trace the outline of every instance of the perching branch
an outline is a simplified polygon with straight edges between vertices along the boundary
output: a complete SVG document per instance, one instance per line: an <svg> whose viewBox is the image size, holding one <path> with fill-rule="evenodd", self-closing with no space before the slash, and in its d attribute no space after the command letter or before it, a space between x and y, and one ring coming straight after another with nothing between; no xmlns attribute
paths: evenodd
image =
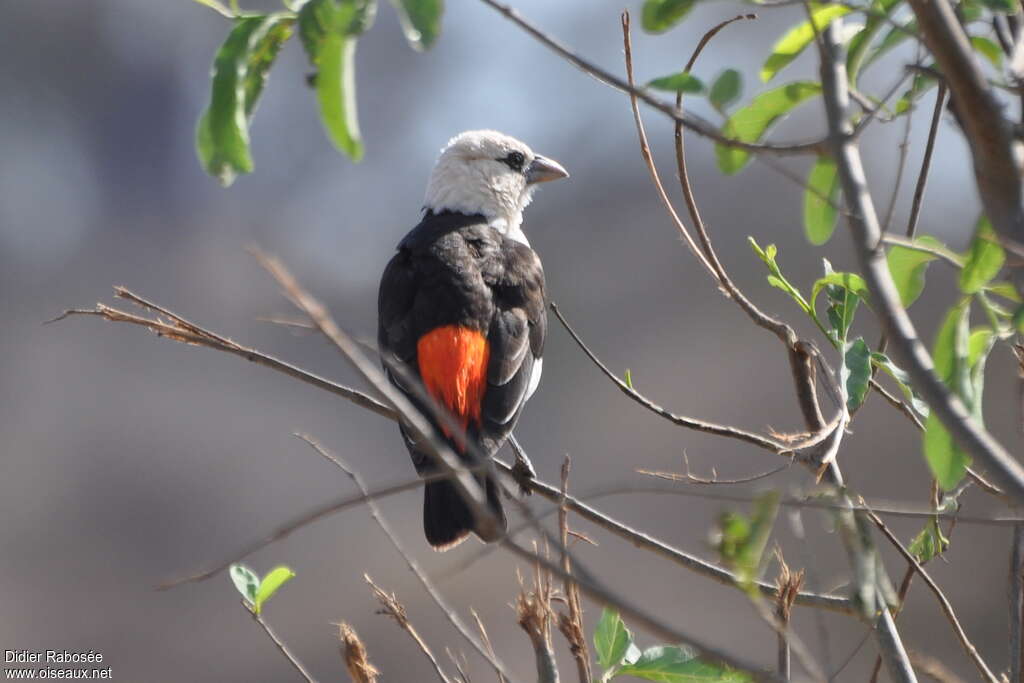
<svg viewBox="0 0 1024 683"><path fill-rule="evenodd" d="M277 648L302 677L309 683L316 683L316 681L308 672L303 665L271 628L257 612L249 607L244 600L242 605L249 613L252 618L262 629L273 642Z"/></svg>

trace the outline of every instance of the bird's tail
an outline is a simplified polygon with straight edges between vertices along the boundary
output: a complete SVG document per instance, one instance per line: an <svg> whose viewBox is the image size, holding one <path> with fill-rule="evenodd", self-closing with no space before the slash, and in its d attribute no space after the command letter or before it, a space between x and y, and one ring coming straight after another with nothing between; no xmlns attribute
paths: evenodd
<svg viewBox="0 0 1024 683"><path fill-rule="evenodd" d="M431 546L440 551L448 550L462 542L470 532L476 530L476 525L471 511L454 484L449 478L426 483L425 490L423 519L425 535ZM498 519L499 528L503 533L507 526L496 482L489 476L484 476L481 482L486 491L487 503Z"/></svg>

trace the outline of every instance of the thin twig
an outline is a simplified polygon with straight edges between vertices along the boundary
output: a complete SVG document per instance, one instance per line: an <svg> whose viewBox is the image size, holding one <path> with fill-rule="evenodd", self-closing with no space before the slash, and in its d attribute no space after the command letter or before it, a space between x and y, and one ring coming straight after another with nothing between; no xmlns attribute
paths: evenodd
<svg viewBox="0 0 1024 683"><path fill-rule="evenodd" d="M244 609L248 611L253 620L258 624L273 642L277 648L301 676L309 683L316 683L316 681L309 673L298 659L280 639L263 618L252 609L243 601L242 604Z"/></svg>
<svg viewBox="0 0 1024 683"><path fill-rule="evenodd" d="M417 563L406 550L382 514L375 500L369 496L369 492L361 477L337 455L328 451L310 436L298 433L294 435L307 443L316 453L342 470L353 482L364 496L373 518L402 558L412 573L417 577L424 589L453 626L462 636L495 670L499 677L506 680L510 677L505 666L495 655L489 643L482 643L474 637L470 630L433 584Z"/></svg>
<svg viewBox="0 0 1024 683"><path fill-rule="evenodd" d="M968 638L951 605L940 588L927 572L877 515L872 512L867 512L869 516L876 526L914 569L933 593L954 630L964 649L984 679L990 683L1000 683L999 679L995 676L981 657L973 644Z"/></svg>
<svg viewBox="0 0 1024 683"><path fill-rule="evenodd" d="M513 8L495 0L481 0L486 4L499 12L544 45L581 70L613 88L636 97L675 120L681 119L684 125L701 135L727 147L742 149L754 153L763 153L781 155L803 155L824 152L826 140L816 140L805 142L782 144L765 143L761 144L743 142L723 135L713 124L690 113L679 112L669 104L658 99L642 88L636 88L604 69L582 58L524 18Z"/></svg>
<svg viewBox="0 0 1024 683"><path fill-rule="evenodd" d="M404 607L398 600L394 593L388 593L374 583L369 575L364 574L364 578L371 588L372 592L382 606L381 613L393 618L400 628L408 634L431 663L433 669L442 683L450 683L449 679L443 670L430 648L409 620Z"/></svg>
<svg viewBox="0 0 1024 683"><path fill-rule="evenodd" d="M748 483L771 477L776 474L789 469L792 465L793 459L785 464L767 471L746 477L730 479L723 479L715 475L711 478L700 477L692 474L687 454L684 452L683 456L684 460L685 472L681 473L661 471L653 471L639 468L635 470L637 473L668 481L689 483L701 485L731 485Z"/></svg>
<svg viewBox="0 0 1024 683"><path fill-rule="evenodd" d="M582 614L582 607L578 584L569 577L564 582L565 598L569 614L559 614L558 626L569 645L570 651L576 663L577 671L581 683L590 683L593 679L585 629ZM567 453L561 467L561 487L562 501L558 509L559 526L563 551L561 555L562 569L568 577L572 575L571 559L565 549L568 549L570 532L568 521L568 510L565 503L568 493L568 485L571 460Z"/></svg>
<svg viewBox="0 0 1024 683"><path fill-rule="evenodd" d="M946 82L940 82L938 87L924 155L913 197L910 216L905 235L912 240L915 235L934 150L947 90ZM908 120L912 117L908 113ZM886 230L888 230L888 223L886 223Z"/></svg>
<svg viewBox="0 0 1024 683"><path fill-rule="evenodd" d="M491 657L496 657L494 649L482 620L475 608L470 607L470 612L476 623L483 643ZM499 683L509 683L508 679L500 671L496 671Z"/></svg>
<svg viewBox="0 0 1024 683"><path fill-rule="evenodd" d="M1024 667L1022 663L1024 659L1024 604L1024 524L1014 526L1009 576L1009 653L1010 671L1009 680L1013 683L1021 683L1024 679Z"/></svg>
<svg viewBox="0 0 1024 683"><path fill-rule="evenodd" d="M550 308L573 339L589 358L624 394L649 410L677 425L695 430L736 439L746 442L777 454L790 456L802 450L814 447L826 440L835 428L836 424L830 425L820 432L798 443L786 443L733 427L716 424L672 413L658 405L635 390L614 374L607 367L589 348L564 317L555 303L551 301Z"/></svg>
<svg viewBox="0 0 1024 683"><path fill-rule="evenodd" d="M528 590L519 574L520 589L514 605L518 624L528 636L534 651L538 683L559 683L559 675L551 637L551 624L555 617L551 605L553 593L553 584L550 572L544 572L539 563L540 554L534 542L534 553L538 560L535 566L533 586Z"/></svg>

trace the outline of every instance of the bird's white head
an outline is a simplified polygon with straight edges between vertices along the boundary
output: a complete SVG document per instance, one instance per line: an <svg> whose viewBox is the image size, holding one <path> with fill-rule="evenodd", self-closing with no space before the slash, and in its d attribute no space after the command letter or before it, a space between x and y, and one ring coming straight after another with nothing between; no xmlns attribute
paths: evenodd
<svg viewBox="0 0 1024 683"><path fill-rule="evenodd" d="M425 200L425 208L435 211L449 210L462 213L483 215L493 227L508 235L517 237L521 235L522 210L529 204L537 184L566 177L569 173L558 163L533 152L525 143L496 131L482 130L464 132L451 139L443 149L430 177Z"/></svg>

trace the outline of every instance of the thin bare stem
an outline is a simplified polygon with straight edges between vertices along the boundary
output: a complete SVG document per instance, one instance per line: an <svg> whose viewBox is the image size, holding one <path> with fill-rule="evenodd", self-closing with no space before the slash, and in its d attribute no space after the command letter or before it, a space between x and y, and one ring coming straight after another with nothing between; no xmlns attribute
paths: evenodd
<svg viewBox="0 0 1024 683"><path fill-rule="evenodd" d="M309 683L316 683L316 681L308 672L303 665L271 628L262 617L253 610L243 601L242 603L243 607L273 642L276 647L298 673Z"/></svg>
<svg viewBox="0 0 1024 683"><path fill-rule="evenodd" d="M583 620L581 599L578 585L570 577L564 581L565 598L569 614L560 614L558 620L559 630L566 639L575 662L580 683L590 683L593 679L590 663L586 632ZM562 501L558 509L559 526L563 550L561 556L562 568L568 578L572 573L571 558L566 550L569 545L570 531L568 521L568 509L564 501L568 496L568 485L571 460L567 453L561 469L561 487Z"/></svg>
<svg viewBox="0 0 1024 683"><path fill-rule="evenodd" d="M1009 680L1013 683L1022 683L1024 679L1024 632L1024 575L1024 524L1014 525L1009 578L1009 653L1010 671Z"/></svg>
<svg viewBox="0 0 1024 683"><path fill-rule="evenodd" d="M947 87L944 81L940 81L938 88L926 146L921 168L913 197L910 216L905 235L912 240L915 235L929 173L942 112L945 102ZM908 113L908 122L911 118Z"/></svg>
<svg viewBox="0 0 1024 683"><path fill-rule="evenodd" d="M370 497L368 489L360 476L340 457L328 451L310 436L303 434L294 434L306 443L320 456L340 469L350 478L364 496L373 518L402 558L411 572L415 575L427 593L457 631L495 670L500 679L508 679L509 675L506 667L495 655L489 643L481 643L473 634L454 609L447 602L443 596L407 551L384 517L374 498Z"/></svg>
<svg viewBox="0 0 1024 683"><path fill-rule="evenodd" d="M374 583L369 575L364 575L364 579L370 586L373 593L382 606L381 613L393 618L399 627L413 639L419 649L430 662L439 680L443 683L450 683L449 679L437 660L430 648L409 620L404 607L398 600L394 593L388 593Z"/></svg>
<svg viewBox="0 0 1024 683"><path fill-rule="evenodd" d="M481 618L476 610L470 606L470 612L474 618L483 643L491 657L496 658L495 652L486 629ZM509 683L508 679L499 671L496 671L499 683Z"/></svg>
<svg viewBox="0 0 1024 683"><path fill-rule="evenodd" d="M684 125L700 135L723 145L752 152L780 155L804 155L824 152L826 142L822 140L784 144L760 144L746 143L723 135L715 125L690 113L680 112L667 103L651 95L647 90L635 88L606 70L584 59L520 15L515 9L496 0L481 0L486 4L499 12L545 46L576 67L600 81L616 89L634 96L673 119L681 119Z"/></svg>
<svg viewBox="0 0 1024 683"><path fill-rule="evenodd" d="M872 512L866 513L882 533L899 552L925 583L936 597L942 609L968 656L974 664L983 678L989 683L1000 683L998 679L980 656L972 642L968 638L950 603L940 588L927 572L877 515Z"/></svg>

